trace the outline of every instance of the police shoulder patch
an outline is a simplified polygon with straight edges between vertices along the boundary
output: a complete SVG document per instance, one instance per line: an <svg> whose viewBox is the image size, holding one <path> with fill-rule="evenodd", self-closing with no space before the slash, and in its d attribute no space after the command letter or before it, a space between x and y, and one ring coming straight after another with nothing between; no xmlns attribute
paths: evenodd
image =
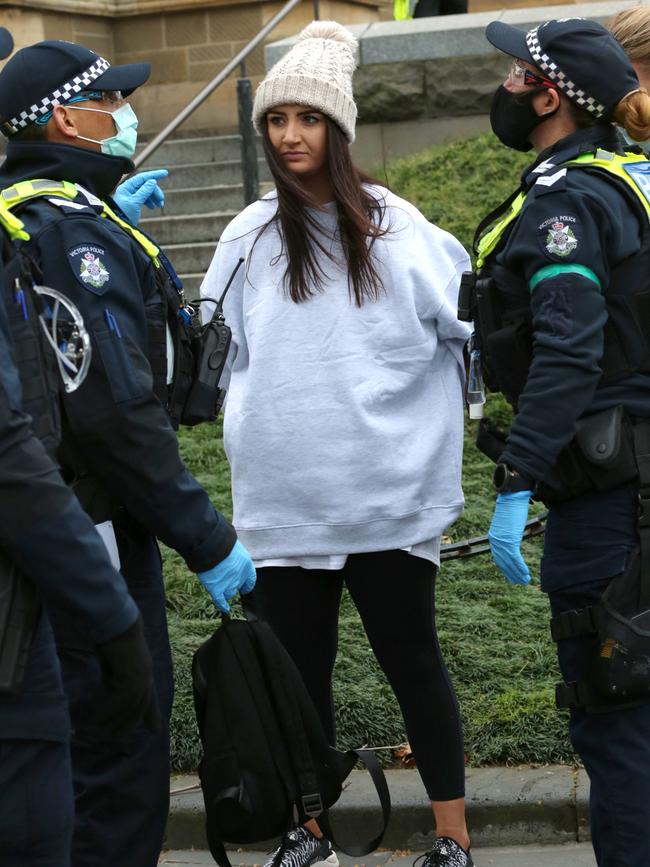
<svg viewBox="0 0 650 867"><path fill-rule="evenodd" d="M638 162L624 164L623 167L625 171L643 194L647 201L650 203L650 161L646 160L641 160Z"/></svg>
<svg viewBox="0 0 650 867"><path fill-rule="evenodd" d="M576 216L559 214L547 217L538 227L538 237L544 253L554 259L565 260L571 258L580 245L580 235L578 222Z"/></svg>
<svg viewBox="0 0 650 867"><path fill-rule="evenodd" d="M84 287L95 294L101 295L107 290L110 279L110 271L106 263L106 252L104 248L93 244L79 244L69 249L67 253L72 270L75 276Z"/></svg>

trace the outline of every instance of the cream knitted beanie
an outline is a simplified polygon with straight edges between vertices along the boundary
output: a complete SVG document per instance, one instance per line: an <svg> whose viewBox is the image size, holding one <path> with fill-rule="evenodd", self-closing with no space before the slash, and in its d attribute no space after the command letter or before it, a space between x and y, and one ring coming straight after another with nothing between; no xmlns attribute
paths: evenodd
<svg viewBox="0 0 650 867"><path fill-rule="evenodd" d="M314 21L299 34L297 44L279 61L274 65L257 89L253 110L253 119L256 129L261 132L266 112L274 107L285 104L307 105L327 115L339 125L350 143L354 141L357 110L353 97L352 78L356 64L355 53L357 42L353 35L341 25L333 21Z"/></svg>

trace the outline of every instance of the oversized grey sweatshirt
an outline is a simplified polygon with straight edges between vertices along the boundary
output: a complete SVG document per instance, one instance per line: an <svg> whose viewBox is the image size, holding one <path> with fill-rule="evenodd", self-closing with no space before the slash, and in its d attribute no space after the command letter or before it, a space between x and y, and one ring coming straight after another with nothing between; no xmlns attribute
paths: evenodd
<svg viewBox="0 0 650 867"><path fill-rule="evenodd" d="M255 560L357 553L404 548L436 538L460 515L463 503L461 480L463 424L463 348L470 328L456 319L460 274L471 266L466 252L454 237L428 222L415 207L382 187L371 187L374 197L386 200L384 223L391 231L374 243L373 252L384 289L377 301L366 301L359 309L351 299L333 203L325 212L313 212L323 231L321 239L329 254L317 254L326 276L323 289L301 304L291 301L284 289L285 258L277 222L259 234L277 210L275 191L240 212L224 231L200 291L204 298L219 298L240 256L245 259L225 299L224 314L233 334L226 378L228 389L224 423L224 445L231 468L235 528ZM203 302L203 318L212 314L213 304Z"/></svg>

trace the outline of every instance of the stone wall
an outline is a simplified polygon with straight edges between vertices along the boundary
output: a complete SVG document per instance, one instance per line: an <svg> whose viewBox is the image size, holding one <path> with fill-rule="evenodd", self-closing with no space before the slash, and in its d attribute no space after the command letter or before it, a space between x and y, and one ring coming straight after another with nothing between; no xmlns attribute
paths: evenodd
<svg viewBox="0 0 650 867"><path fill-rule="evenodd" d="M133 94L132 103L141 120L141 129L145 136L159 131L241 50L282 7L283 3L275 0L151 0L0 0L0 23L12 30L18 48L45 39L64 39L82 43L117 63L148 61L152 63L152 74L147 87ZM200 132L233 132L237 126L235 90L237 77L235 73L182 127L180 134L191 135ZM351 25L379 20L388 6L388 0L320 0L320 18L332 18ZM273 31L271 38L276 39L295 34L313 18L313 2L305 0ZM255 86L264 74L264 50L262 46L248 57L247 70Z"/></svg>
<svg viewBox="0 0 650 867"><path fill-rule="evenodd" d="M415 152L428 145L489 129L488 116L490 102L495 89L503 80L508 64L507 59L488 44L484 35L485 28L491 20L501 20L526 29L549 18L584 17L602 21L634 3L627 0L597 2L559 6L513 9L399 22L379 22L351 28L359 42L359 65L355 75L354 88L359 114L355 159L365 168L379 165L391 156ZM268 45L266 49L266 65L271 67L289 48L295 40L287 39Z"/></svg>

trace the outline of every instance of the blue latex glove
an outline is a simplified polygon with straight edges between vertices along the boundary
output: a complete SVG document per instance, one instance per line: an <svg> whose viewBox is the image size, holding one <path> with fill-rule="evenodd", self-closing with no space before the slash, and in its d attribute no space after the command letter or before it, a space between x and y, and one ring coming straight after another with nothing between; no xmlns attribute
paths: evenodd
<svg viewBox="0 0 650 867"><path fill-rule="evenodd" d="M142 205L146 205L149 209L160 208L164 207L165 198L164 192L157 184L157 180L168 176L168 169L159 169L139 173L129 178L116 188L113 198L133 226L137 226L141 216Z"/></svg>
<svg viewBox="0 0 650 867"><path fill-rule="evenodd" d="M223 612L228 613L230 608L227 602L239 592L245 594L252 591L256 582L256 574L254 566L247 549L237 540L233 548L227 557L216 566L208 571L197 573L200 580L210 594L216 606Z"/></svg>
<svg viewBox="0 0 650 867"><path fill-rule="evenodd" d="M494 562L510 583L517 584L528 584L531 579L530 573L521 553L520 548L524 530L528 515L529 501L533 491L521 491L510 493L502 493L497 496L496 504L488 535Z"/></svg>

